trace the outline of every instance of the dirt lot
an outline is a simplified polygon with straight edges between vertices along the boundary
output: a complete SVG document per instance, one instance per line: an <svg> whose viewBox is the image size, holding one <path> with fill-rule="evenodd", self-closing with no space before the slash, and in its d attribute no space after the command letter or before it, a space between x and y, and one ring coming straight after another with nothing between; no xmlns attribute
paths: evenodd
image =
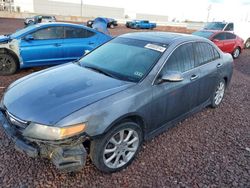
<svg viewBox="0 0 250 188"><path fill-rule="evenodd" d="M89 159L85 168L79 173L73 176L59 173L49 161L41 159L32 159L15 151L13 144L7 139L3 132L2 128L0 128L0 185L3 187L250 187L250 50L245 50L240 57L234 63L234 73L231 84L227 91L226 96L221 106L216 109L207 108L182 122L170 130L153 139L144 144L142 149L137 158L128 168L120 172L113 174L103 174L96 169ZM6 77L0 77L0 96L8 85L15 80L43 68L34 68L20 71L17 75ZM8 33L13 31L22 25L21 20L10 20L0 19L0 33ZM110 31L115 35L131 31L123 27Z"/></svg>

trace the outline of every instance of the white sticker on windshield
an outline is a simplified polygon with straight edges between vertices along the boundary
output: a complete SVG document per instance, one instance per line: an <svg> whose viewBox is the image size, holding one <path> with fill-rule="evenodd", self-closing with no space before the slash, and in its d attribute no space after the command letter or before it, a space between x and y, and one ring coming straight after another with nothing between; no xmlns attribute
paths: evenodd
<svg viewBox="0 0 250 188"><path fill-rule="evenodd" d="M156 51L163 52L167 49L166 48L158 45L152 44L149 44L145 45L145 48L151 49Z"/></svg>
<svg viewBox="0 0 250 188"><path fill-rule="evenodd" d="M137 71L133 73L135 74L133 75L141 77L143 76L143 73Z"/></svg>

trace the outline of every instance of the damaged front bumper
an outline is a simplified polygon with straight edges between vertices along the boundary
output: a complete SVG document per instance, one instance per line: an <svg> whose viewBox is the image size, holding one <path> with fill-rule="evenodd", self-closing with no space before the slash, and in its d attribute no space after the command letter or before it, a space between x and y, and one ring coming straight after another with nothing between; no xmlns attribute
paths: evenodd
<svg viewBox="0 0 250 188"><path fill-rule="evenodd" d="M22 136L23 129L13 124L8 120L8 116L5 112L0 110L0 123L9 139L11 139L14 144L17 151L24 153L29 156L34 158L39 157L49 158L56 167L60 170L64 172L70 172L77 171L81 170L84 166L87 158L87 153L82 143L87 139L87 136L83 134L72 138L59 141L45 141L28 138Z"/></svg>

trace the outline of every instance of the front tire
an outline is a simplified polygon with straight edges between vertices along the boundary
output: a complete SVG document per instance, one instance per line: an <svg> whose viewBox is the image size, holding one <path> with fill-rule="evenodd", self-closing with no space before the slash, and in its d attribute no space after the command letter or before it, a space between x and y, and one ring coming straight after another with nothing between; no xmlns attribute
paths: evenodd
<svg viewBox="0 0 250 188"><path fill-rule="evenodd" d="M0 53L0 74L1 76L6 75L10 75L14 74L17 70L18 69L18 65L14 56L10 54L6 53L2 53L1 55Z"/></svg>
<svg viewBox="0 0 250 188"><path fill-rule="evenodd" d="M91 142L90 151L90 157L92 161L98 169L104 172L109 173L119 171L127 167L133 160L137 154L139 150L143 140L142 131L139 125L133 122L125 122L115 126L114 128L109 131L103 136L100 138L96 139Z"/></svg>
<svg viewBox="0 0 250 188"><path fill-rule="evenodd" d="M223 99L225 92L226 84L224 79L220 80L217 84L214 92L212 96L212 98L211 107L214 108L218 107L221 103Z"/></svg>

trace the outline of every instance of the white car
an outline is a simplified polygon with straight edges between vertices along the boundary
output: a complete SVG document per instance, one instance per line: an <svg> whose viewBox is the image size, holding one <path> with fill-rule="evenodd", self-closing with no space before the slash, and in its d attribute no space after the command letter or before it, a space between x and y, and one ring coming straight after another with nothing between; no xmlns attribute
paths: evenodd
<svg viewBox="0 0 250 188"><path fill-rule="evenodd" d="M56 22L56 20L55 16L49 16L41 15L37 15L39 16L35 16L30 18L26 18L24 22L25 25L28 25L34 23L32 22L36 22L34 21L39 17L41 17L41 22Z"/></svg>

